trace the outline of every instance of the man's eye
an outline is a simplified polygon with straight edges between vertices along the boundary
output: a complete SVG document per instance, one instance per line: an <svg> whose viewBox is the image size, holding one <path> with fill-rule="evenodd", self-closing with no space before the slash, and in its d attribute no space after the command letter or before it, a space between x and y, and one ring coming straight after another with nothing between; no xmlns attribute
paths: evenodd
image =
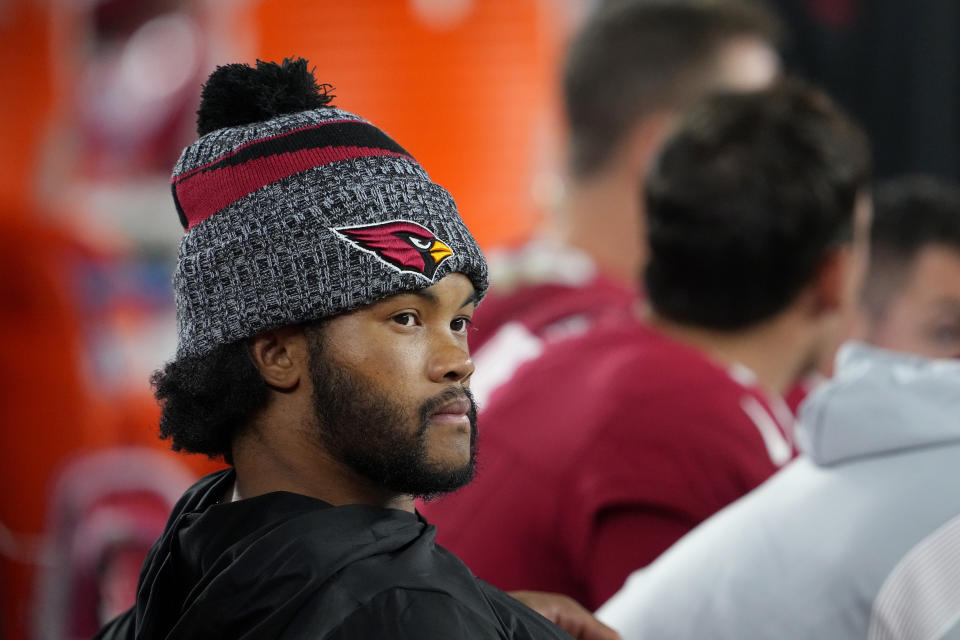
<svg viewBox="0 0 960 640"><path fill-rule="evenodd" d="M465 332L473 322L468 318L455 318L451 323L451 329L457 332Z"/></svg>
<svg viewBox="0 0 960 640"><path fill-rule="evenodd" d="M392 317L392 320L398 324L405 326L414 326L416 319L413 313L402 313L396 315Z"/></svg>

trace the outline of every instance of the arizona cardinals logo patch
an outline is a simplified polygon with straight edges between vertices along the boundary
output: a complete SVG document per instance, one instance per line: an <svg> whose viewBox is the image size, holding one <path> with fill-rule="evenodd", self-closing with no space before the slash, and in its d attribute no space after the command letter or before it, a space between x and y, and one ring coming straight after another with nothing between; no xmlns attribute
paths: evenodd
<svg viewBox="0 0 960 640"><path fill-rule="evenodd" d="M414 273L432 282L437 268L445 260L454 255L453 250L426 228L412 221L397 220L375 224L331 229L349 243L358 248L373 255L383 262L400 271Z"/></svg>

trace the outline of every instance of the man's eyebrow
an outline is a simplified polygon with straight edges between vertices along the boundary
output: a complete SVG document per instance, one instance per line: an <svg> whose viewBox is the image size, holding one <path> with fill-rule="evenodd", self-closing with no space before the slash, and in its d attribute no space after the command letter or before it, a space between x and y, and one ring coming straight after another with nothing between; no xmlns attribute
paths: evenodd
<svg viewBox="0 0 960 640"><path fill-rule="evenodd" d="M468 297L464 301L460 306L461 308L471 303L475 304L478 300L478 296L475 288Z"/></svg>
<svg viewBox="0 0 960 640"><path fill-rule="evenodd" d="M425 299L435 305L440 303L439 297L433 292L426 289L422 289L414 291L408 292L409 295L413 295ZM458 308L461 308L471 303L476 303L478 299L477 290L473 290Z"/></svg>
<svg viewBox="0 0 960 640"><path fill-rule="evenodd" d="M433 292L426 289L420 289L418 290L407 292L411 295L427 300L433 304L438 304L439 300L438 296Z"/></svg>

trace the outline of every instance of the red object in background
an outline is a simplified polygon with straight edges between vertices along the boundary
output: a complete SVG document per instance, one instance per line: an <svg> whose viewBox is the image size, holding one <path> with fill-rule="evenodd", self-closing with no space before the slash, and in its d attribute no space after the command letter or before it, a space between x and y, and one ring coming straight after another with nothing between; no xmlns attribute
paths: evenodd
<svg viewBox="0 0 960 640"><path fill-rule="evenodd" d="M47 121L52 110L54 94L50 40L50 3L27 0L11 0L0 5L0 59L4 60L0 68L0 86L5 87L0 103L0 174L0 203L17 203L26 201L35 187L35 175Z"/></svg>
<svg viewBox="0 0 960 640"><path fill-rule="evenodd" d="M18 544L0 559L0 599L3 609L3 638L14 639L26 638L31 578L36 549L30 542L38 538L44 523L49 480L63 460L82 448L102 444L90 436L95 432L95 421L78 365L80 340L76 314L58 264L70 240L31 221L32 216L6 211L0 218L0 269L6 276L0 279L0 334L5 338L0 343L0 425L4 431L0 458L0 522L16 536Z"/></svg>
<svg viewBox="0 0 960 640"><path fill-rule="evenodd" d="M860 0L807 0L807 11L822 24L833 29L848 29L856 23L860 15Z"/></svg>
<svg viewBox="0 0 960 640"><path fill-rule="evenodd" d="M135 604L136 591L138 583L139 574L149 548L137 547L132 547L113 550L102 571L99 589L101 596L101 619L109 621L125 611Z"/></svg>
<svg viewBox="0 0 960 640"><path fill-rule="evenodd" d="M128 179L146 175L166 176L184 146L190 142L201 83L205 80L204 65L208 43L204 28L195 9L203 3L192 0L95 0L78 5L76 23L87 27L79 31L82 41L74 48L77 67L70 114L76 118L79 146L76 152L83 160L77 166L84 178L95 181L115 177Z"/></svg>

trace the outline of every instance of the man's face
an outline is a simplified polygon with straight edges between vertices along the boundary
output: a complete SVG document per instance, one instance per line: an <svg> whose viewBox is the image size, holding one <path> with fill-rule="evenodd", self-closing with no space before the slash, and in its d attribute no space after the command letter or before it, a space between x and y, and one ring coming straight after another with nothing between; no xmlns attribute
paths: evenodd
<svg viewBox="0 0 960 640"><path fill-rule="evenodd" d="M894 291L882 312L877 317L867 320L866 340L878 347L934 358L960 357L960 252L953 248L940 245L929 245L919 251L909 268L902 285Z"/></svg>
<svg viewBox="0 0 960 640"><path fill-rule="evenodd" d="M333 318L324 327L321 335L312 337L310 361L316 419L321 441L335 458L370 480L391 491L423 497L451 491L468 483L473 478L477 431L476 410L467 385L474 368L467 345L467 335L475 301L475 290L463 274L450 274L432 286L413 294L402 294L354 312Z"/></svg>

